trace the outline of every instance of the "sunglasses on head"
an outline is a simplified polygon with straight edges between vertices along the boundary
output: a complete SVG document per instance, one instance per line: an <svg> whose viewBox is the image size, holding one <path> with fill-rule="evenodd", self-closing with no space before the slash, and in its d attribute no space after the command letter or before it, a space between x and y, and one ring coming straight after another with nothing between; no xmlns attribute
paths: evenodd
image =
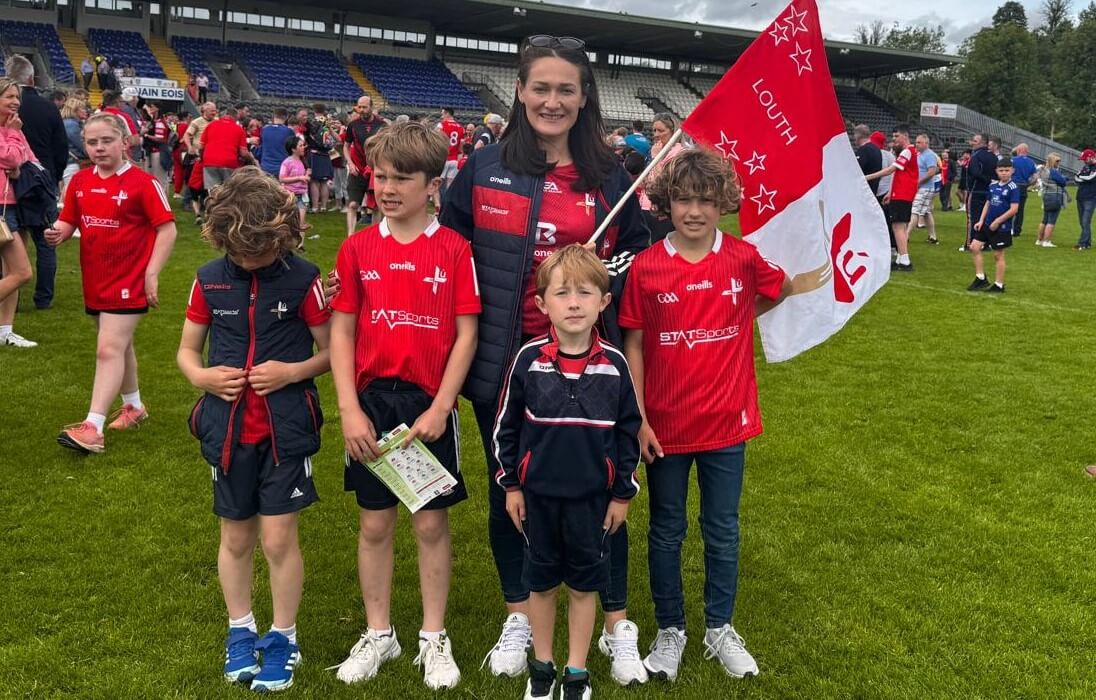
<svg viewBox="0 0 1096 700"><path fill-rule="evenodd" d="M585 41L576 37L566 36L559 37L551 35L534 35L526 38L526 48L533 47L540 48L578 50L583 50L586 46Z"/></svg>

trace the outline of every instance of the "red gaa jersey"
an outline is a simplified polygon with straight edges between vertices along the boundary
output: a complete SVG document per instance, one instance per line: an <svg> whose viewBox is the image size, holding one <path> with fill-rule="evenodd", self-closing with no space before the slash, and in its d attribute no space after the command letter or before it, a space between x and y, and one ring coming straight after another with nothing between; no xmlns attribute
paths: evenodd
<svg viewBox="0 0 1096 700"><path fill-rule="evenodd" d="M269 415L266 404L249 383L245 388L243 396L244 412L239 443L244 444L259 444L271 436ZM311 293L306 294L299 309L299 316L310 327L322 325L329 320L330 315L324 305L323 284L318 275L312 285ZM194 280L189 297L186 312L186 318L195 323L207 326L212 322L211 312L199 287L197 279Z"/></svg>
<svg viewBox="0 0 1096 700"><path fill-rule="evenodd" d="M247 150L247 134L233 118L225 116L210 123L202 133L201 138L203 167L239 168L240 149Z"/></svg>
<svg viewBox="0 0 1096 700"><path fill-rule="evenodd" d="M465 129L456 120L445 119L439 122L438 127L444 134L448 143L448 155L447 160L452 161L456 161L461 153L461 144L464 137Z"/></svg>
<svg viewBox="0 0 1096 700"><path fill-rule="evenodd" d="M129 114L119 108L111 106L103 108L101 111L111 114L122 120L122 121L126 126L130 135L135 135L139 133L138 125Z"/></svg>
<svg viewBox="0 0 1096 700"><path fill-rule="evenodd" d="M901 151L894 164L897 169L893 177L891 189L891 199L899 201L913 201L917 193L919 174L917 153L913 145L909 145Z"/></svg>
<svg viewBox="0 0 1096 700"><path fill-rule="evenodd" d="M718 231L711 252L697 263L690 263L675 251L670 236L636 256L630 271L619 314L619 326L643 331L644 398L647 419L667 455L722 449L759 435L762 431L754 366L753 333L756 295L778 299L786 275L782 269L762 257L753 245Z"/></svg>
<svg viewBox="0 0 1096 700"><path fill-rule="evenodd" d="M331 304L332 310L357 315L355 350L356 387L360 390L376 378L396 378L416 384L432 396L436 395L456 337L456 316L480 314L481 304L470 244L453 230L442 226L435 219L418 238L407 244L400 243L391 234L386 220L355 233L341 245L336 264L336 273L342 288Z"/></svg>
<svg viewBox="0 0 1096 700"><path fill-rule="evenodd" d="M539 212L531 273L528 279L523 300L522 332L524 336L537 336L547 333L550 323L547 316L536 307L536 273L541 263L556 251L572 243L585 244L596 229L594 192L577 192L570 188L578 180L578 172L574 165L553 168L545 176L542 201Z"/></svg>
<svg viewBox="0 0 1096 700"><path fill-rule="evenodd" d="M75 175L66 191L64 207L58 219L80 229L80 257L85 307L97 311L128 310L147 307L144 284L145 272L153 251L157 227L174 220L169 201L159 182L148 173L126 162L112 175L103 179L94 167L81 170Z"/></svg>

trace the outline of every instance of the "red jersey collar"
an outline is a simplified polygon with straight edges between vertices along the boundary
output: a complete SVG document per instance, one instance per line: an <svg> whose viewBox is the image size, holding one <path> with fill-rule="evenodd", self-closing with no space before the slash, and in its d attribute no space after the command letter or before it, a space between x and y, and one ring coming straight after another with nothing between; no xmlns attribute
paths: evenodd
<svg viewBox="0 0 1096 700"><path fill-rule="evenodd" d="M433 217L423 232L429 239L440 227L440 223L436 217ZM387 218L384 218L379 225L379 231L382 238L390 237L391 233Z"/></svg>
<svg viewBox="0 0 1096 700"><path fill-rule="evenodd" d="M721 249L723 237L724 234L717 227L716 233L710 253L719 253ZM671 257L677 256L677 252L670 240L670 235L662 239L663 245L667 253Z"/></svg>
<svg viewBox="0 0 1096 700"><path fill-rule="evenodd" d="M541 347L541 354L545 355L553 362L558 360L559 354L559 341L554 326L550 326L548 334L549 342ZM603 347L600 341L600 337L596 327L591 329L592 337L592 341L589 353L589 359L603 352Z"/></svg>
<svg viewBox="0 0 1096 700"><path fill-rule="evenodd" d="M132 163L128 161L124 161L120 167L113 173L113 176L121 176L126 172L132 167ZM94 172L96 176L102 177L100 174L97 166L94 166Z"/></svg>

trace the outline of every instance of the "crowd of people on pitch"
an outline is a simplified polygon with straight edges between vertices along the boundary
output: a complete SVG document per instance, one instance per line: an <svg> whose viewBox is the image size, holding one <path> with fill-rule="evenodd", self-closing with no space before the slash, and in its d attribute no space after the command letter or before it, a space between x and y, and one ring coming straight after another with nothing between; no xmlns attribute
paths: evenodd
<svg viewBox="0 0 1096 700"><path fill-rule="evenodd" d="M11 183L38 178L39 213L22 189L4 194L4 219L14 238L4 246L0 299L7 302L31 275L23 235L29 234L43 254L79 235L83 305L97 323L95 369L88 414L58 435L61 447L97 455L151 417L140 392L134 332L141 318L160 302L159 278L177 236L170 192L187 199L217 257L196 271L176 362L200 393L188 423L211 470L214 513L219 517L218 573L228 617L221 674L260 692L290 687L301 658L296 626L304 569L297 533L299 513L317 500L312 472L325 412L313 378L332 371L346 456L344 486L359 506L358 558L365 629L336 673L346 683L365 682L402 653L390 614L398 495L371 470L382 436L404 424L456 483L410 516L418 551L423 613L415 660L429 689L454 687L461 679L445 619L452 572L449 513L467 498L456 410L458 395L470 402L487 456L478 471L489 496L488 536L505 605L500 634L483 663L493 675L527 676L523 697L588 700L594 692L586 661L592 643L609 658L611 678L623 685L678 678L688 641L681 559L691 470L696 464L706 565L701 638L705 659L734 677L758 675L759 666L732 625L738 582L739 522L746 442L762 432L753 360L753 319L788 296L817 289L817 276L788 276L752 246L717 230L720 217L738 205L739 188L730 164L709 149L668 145L677 124L671 115L657 116L649 139L639 124L629 133L611 134L603 124L596 82L581 39L534 35L521 48L513 110L464 126L446 109L436 125L409 116L386 121L363 96L349 115L328 115L322 105L256 125L244 104L222 110L207 102L193 120L109 91L94 114L77 93L66 99L66 116L34 93L33 77L16 64L0 82L0 164ZM640 629L628 616L628 508L639 493L637 466L646 462L648 568L657 628L646 655L639 652ZM333 271L326 275L299 254L309 228L301 208L322 213L330 201L347 209L347 231ZM259 544L268 562L274 613L269 630L260 636L251 601L252 555ZM558 591L565 584L569 601L567 662L557 671L552 647ZM634 196L630 187L653 153L674 148ZM39 141L36 132L48 108L56 111L56 139ZM7 323L0 331L8 345L28 347ZM346 172L345 196L334 180L339 160ZM604 617L595 631L598 600Z"/></svg>
<svg viewBox="0 0 1096 700"><path fill-rule="evenodd" d="M1052 237L1060 213L1069 201L1068 180L1060 170L1061 156L1052 152L1041 165L1030 156L1028 144L1018 143L1010 153L1002 153L1000 139L983 134L972 134L968 149L958 155L946 149L939 155L931 149L929 135L921 132L912 142L910 126L900 123L893 131L889 145L883 132L873 132L864 124L852 128L857 159L871 189L879 201L889 227L895 258L891 270L898 272L913 272L908 242L915 228L927 228L927 243L939 244L933 213L935 199L939 197L942 211L952 211L951 187L957 183L958 209L967 213L966 238L958 250L971 252L976 275L967 290L999 294L1005 292L1005 250L1022 234L1029 190L1041 197L1043 214L1035 241L1038 247L1055 248ZM1091 225L1096 206L1096 150L1086 149L1081 153L1082 169L1074 178L1081 234L1074 251L1091 248ZM989 247L995 257L995 279L991 284L985 273L982 251Z"/></svg>

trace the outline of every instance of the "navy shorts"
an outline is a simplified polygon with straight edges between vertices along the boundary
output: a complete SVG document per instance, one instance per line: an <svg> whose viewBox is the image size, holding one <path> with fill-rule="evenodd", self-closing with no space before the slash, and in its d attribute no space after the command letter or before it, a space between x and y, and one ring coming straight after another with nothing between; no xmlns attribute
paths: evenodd
<svg viewBox="0 0 1096 700"><path fill-rule="evenodd" d="M531 592L549 591L564 582L571 590L583 592L604 591L608 589L610 578L609 533L602 527L609 502L608 492L586 499L563 499L541 496L525 491L526 521L524 527L526 546L522 572L523 582Z"/></svg>
<svg viewBox="0 0 1096 700"><path fill-rule="evenodd" d="M270 439L258 444L238 444L234 452L228 473L211 464L214 500L213 512L218 516L232 520L246 520L258 514L266 516L287 514L300 511L319 499L313 482L311 457L283 457L276 465Z"/></svg>
<svg viewBox="0 0 1096 700"><path fill-rule="evenodd" d="M378 379L370 383L359 395L359 404L372 423L379 437L404 423L410 427L432 404L433 398L415 384L396 379ZM459 418L455 408L451 413L445 432L436 442L423 443L458 483L450 492L441 494L423 506L422 510L443 510L466 500L468 496L460 469L459 452ZM358 505L365 510L383 510L397 506L400 501L366 466L354 460L347 453L344 474L344 490L355 492Z"/></svg>
<svg viewBox="0 0 1096 700"><path fill-rule="evenodd" d="M887 206L888 208L889 220L891 224L896 224L909 223L912 216L912 201L896 200L892 199Z"/></svg>
<svg viewBox="0 0 1096 700"><path fill-rule="evenodd" d="M1012 246L1012 237L1011 227L1006 231L999 229L995 231L990 230L988 222L983 224L981 230L975 230L972 235L972 239L982 242L986 247L995 250L1002 250Z"/></svg>

